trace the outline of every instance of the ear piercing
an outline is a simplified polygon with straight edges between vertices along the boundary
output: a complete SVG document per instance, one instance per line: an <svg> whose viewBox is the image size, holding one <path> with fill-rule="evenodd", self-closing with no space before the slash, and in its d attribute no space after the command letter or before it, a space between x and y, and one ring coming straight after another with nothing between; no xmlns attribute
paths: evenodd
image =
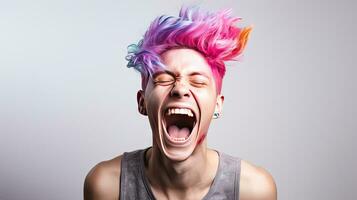
<svg viewBox="0 0 357 200"><path fill-rule="evenodd" d="M213 119L218 119L220 115L220 113L216 112L214 112L213 117Z"/></svg>

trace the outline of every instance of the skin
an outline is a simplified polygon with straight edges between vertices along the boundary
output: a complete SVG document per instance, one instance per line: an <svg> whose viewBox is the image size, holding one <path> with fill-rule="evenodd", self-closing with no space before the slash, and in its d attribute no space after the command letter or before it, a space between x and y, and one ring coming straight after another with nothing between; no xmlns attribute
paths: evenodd
<svg viewBox="0 0 357 200"><path fill-rule="evenodd" d="M154 195L158 199L168 199L172 200L185 199L202 199L208 192L217 171L219 158L217 152L208 148L206 136L214 112L221 112L224 98L221 94L217 94L215 83L210 67L203 56L195 50L182 48L169 50L162 54L161 58L166 67L165 71L157 72L149 81L145 90L137 92L138 109L141 114L147 115L152 129L153 141L152 149L147 150L145 172ZM102 162L95 166L87 175L84 186L84 199L88 200L101 199L118 199L119 195L121 155L111 160ZM256 166L242 159L241 168L240 191L240 200L277 200L277 195L276 187L272 176L264 169ZM191 140L184 146L171 145L165 138L165 131L162 121L165 109L172 107L188 107L193 110L198 120L191 134Z"/></svg>

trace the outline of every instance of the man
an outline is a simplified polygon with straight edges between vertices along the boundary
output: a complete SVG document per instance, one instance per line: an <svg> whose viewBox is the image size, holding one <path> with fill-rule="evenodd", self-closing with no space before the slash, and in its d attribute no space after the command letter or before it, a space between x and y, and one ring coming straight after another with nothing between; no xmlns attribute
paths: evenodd
<svg viewBox="0 0 357 200"><path fill-rule="evenodd" d="M228 10L215 13L203 12L196 8L181 8L179 17L162 16L153 21L143 38L138 45L129 45L128 67L133 67L141 73L142 79L142 89L137 92L138 111L148 117L151 126L153 142L150 148L127 153L108 161L101 162L90 171L86 178L84 186L84 198L88 200L93 199L119 199L123 200L132 199L150 199L191 200L206 199L277 200L276 187L273 179L268 172L245 161L208 148L206 138L211 120L219 118L224 98L221 93L222 81L225 71L224 61L232 60L242 53L249 35L251 28L239 28L234 25L240 18L231 17Z"/></svg>

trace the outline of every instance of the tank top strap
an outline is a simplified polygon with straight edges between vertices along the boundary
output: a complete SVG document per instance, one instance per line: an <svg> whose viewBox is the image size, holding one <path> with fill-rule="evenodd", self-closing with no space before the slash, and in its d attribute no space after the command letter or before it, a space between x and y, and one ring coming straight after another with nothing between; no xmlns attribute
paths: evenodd
<svg viewBox="0 0 357 200"><path fill-rule="evenodd" d="M145 153L147 149L139 150L131 152L127 152L123 154L123 157L121 163L120 186L120 195L119 200L139 200L137 199L153 200L155 199L152 195L148 186L144 181L145 174L143 170L144 164L144 159Z"/></svg>
<svg viewBox="0 0 357 200"><path fill-rule="evenodd" d="M217 151L219 155L219 164L217 172L213 182L209 191L203 200L225 200L223 199L238 200L239 198L239 187L240 177L241 159L237 157L234 157L224 153Z"/></svg>

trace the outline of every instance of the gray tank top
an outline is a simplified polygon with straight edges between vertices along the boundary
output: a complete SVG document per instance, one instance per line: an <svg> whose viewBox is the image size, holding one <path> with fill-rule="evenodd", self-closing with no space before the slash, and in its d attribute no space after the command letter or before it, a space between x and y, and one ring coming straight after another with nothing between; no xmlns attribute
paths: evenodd
<svg viewBox="0 0 357 200"><path fill-rule="evenodd" d="M125 153L124 152L121 164L120 187L120 195L119 200L156 200L152 192L147 179L145 175L145 168L144 164L145 156L146 149ZM241 161L239 158L233 157L223 153L218 152L219 156L219 166L212 184L208 192L202 200L239 200L239 186Z"/></svg>

